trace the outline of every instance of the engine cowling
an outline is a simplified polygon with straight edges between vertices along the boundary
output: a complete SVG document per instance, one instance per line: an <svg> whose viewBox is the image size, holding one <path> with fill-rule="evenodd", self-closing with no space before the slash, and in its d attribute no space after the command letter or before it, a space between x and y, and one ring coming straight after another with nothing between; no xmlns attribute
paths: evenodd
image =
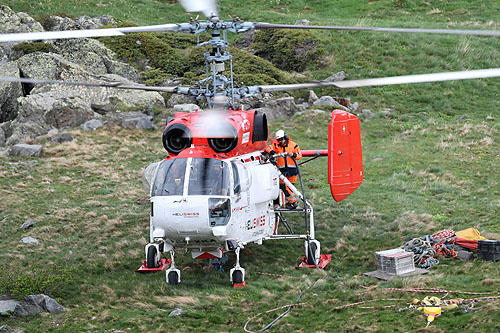
<svg viewBox="0 0 500 333"><path fill-rule="evenodd" d="M168 126L167 126L163 133L162 139L164 148L171 154L177 155L178 154L185 149L191 146L193 138L190 129L186 125L178 123L174 123Z"/></svg>

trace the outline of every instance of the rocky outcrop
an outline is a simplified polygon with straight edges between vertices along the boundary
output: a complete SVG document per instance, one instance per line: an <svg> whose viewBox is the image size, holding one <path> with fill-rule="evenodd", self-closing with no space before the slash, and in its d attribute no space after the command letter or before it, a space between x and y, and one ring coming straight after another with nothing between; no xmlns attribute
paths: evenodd
<svg viewBox="0 0 500 333"><path fill-rule="evenodd" d="M54 299L46 295L42 294L33 295L27 296L20 302L16 306L14 311L14 315L19 316L23 316L35 314L45 311L52 313L57 313L66 311L66 309L55 301Z"/></svg>
<svg viewBox="0 0 500 333"><path fill-rule="evenodd" d="M1 81L0 84L0 123L12 120L16 118L18 113L18 107L17 98L22 96L22 87L20 83L12 82L5 82ZM12 62L9 62L3 65L0 65L0 76L19 77L19 70L16 64Z"/></svg>
<svg viewBox="0 0 500 333"><path fill-rule="evenodd" d="M66 39L51 41L50 52L63 55L65 60L78 65L84 70L91 74L97 75L112 74L116 74L136 82L140 77L138 71L130 65L115 60L115 54L101 43L94 39L82 38L80 39Z"/></svg>

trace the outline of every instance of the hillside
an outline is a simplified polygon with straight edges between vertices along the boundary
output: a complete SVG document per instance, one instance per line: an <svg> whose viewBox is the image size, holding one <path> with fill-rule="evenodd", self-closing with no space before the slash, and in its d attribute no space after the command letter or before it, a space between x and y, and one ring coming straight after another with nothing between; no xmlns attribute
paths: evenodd
<svg viewBox="0 0 500 333"><path fill-rule="evenodd" d="M426 275L380 281L362 274L376 269L374 252L400 246L407 238L418 237L446 229L460 230L475 226L484 236L500 240L500 100L500 79L489 79L400 86L338 90L330 89L316 90L317 95L348 97L375 116L362 118L364 181L360 188L340 204L332 200L326 180L326 161L318 159L301 168L315 213L317 238L322 242L322 252L332 254L334 259L324 271L294 269L304 250L302 241L282 241L248 245L242 253L242 265L247 269L246 288L232 289L227 275L235 260L231 254L223 272L205 269L208 262L192 260L190 254L180 254L175 258L184 270L180 286L167 286L164 273L141 275L133 272L141 264L149 235L149 204L141 204L147 196L141 182L143 168L166 155L161 143L161 130L139 131L110 126L87 132L74 128L67 130L76 140L62 144L46 142L42 158L0 157L0 276L3 282L21 276L39 276L42 281L55 281L48 268L73 276L67 284L55 282L54 296L68 311L58 314L42 314L26 317L0 317L1 323L26 332L37 331L159 332L170 331L242 331L247 320L266 311L295 302L301 291L305 291L299 305L272 327L273 331L418 331L426 326L421 311L394 311L425 294L388 292L385 288L435 288L475 292L489 292L500 296L500 263L444 259ZM349 79L500 67L500 38L356 32L316 32L327 54L319 67L306 69L302 74L311 79L322 79L343 70ZM246 20L292 24L300 18L319 24L447 28L500 29L498 1L381 0L375 1L347 1L261 0L250 2L220 0L221 17L236 16ZM4 0L15 12L24 11L39 18L54 13L97 16L107 14L121 20L143 25L187 21L191 15L184 14L180 6L166 0L68 0L54 1ZM459 309L444 312L431 326L429 331L499 331L499 300L477 303L478 311L465 313ZM306 112L289 119L275 120L270 125L271 133L282 127L304 149L327 148L328 113ZM247 329L257 331L275 318L282 309L253 319ZM364 300L369 308L335 308ZM34 227L22 232L19 227L29 218L35 221ZM39 240L39 244L22 244L20 240L28 235ZM168 318L170 311L182 307L184 315ZM291 220L293 229L302 229L302 220ZM472 298L466 294L451 294L448 298ZM295 97L308 96L305 91Z"/></svg>

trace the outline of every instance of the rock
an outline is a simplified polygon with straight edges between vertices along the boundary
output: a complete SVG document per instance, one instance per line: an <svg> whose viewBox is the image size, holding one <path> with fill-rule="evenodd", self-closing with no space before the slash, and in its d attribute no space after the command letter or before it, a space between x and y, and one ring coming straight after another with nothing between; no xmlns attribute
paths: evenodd
<svg viewBox="0 0 500 333"><path fill-rule="evenodd" d="M26 221L20 226L19 230L26 230L34 226L35 222L31 219L30 219Z"/></svg>
<svg viewBox="0 0 500 333"><path fill-rule="evenodd" d="M5 145L12 145L24 142L29 139L38 137L47 133L49 126L42 122L24 118L20 118L18 117L11 123L10 128L12 134L7 138Z"/></svg>
<svg viewBox="0 0 500 333"><path fill-rule="evenodd" d="M0 82L0 123L12 120L16 118L18 113L18 103L16 99L23 95L21 83L16 82ZM0 66L0 76L13 77L19 78L19 68L15 62L8 62L5 64ZM0 136L0 147L2 139Z"/></svg>
<svg viewBox="0 0 500 333"><path fill-rule="evenodd" d="M351 111L346 107L337 102L333 97L329 96L322 96L320 99L313 103L313 106L316 106L327 105L347 111Z"/></svg>
<svg viewBox="0 0 500 333"><path fill-rule="evenodd" d="M94 112L88 103L78 96L68 96L54 101L51 108L45 114L45 120L48 125L58 128L62 128L79 126L87 121L101 116Z"/></svg>
<svg viewBox="0 0 500 333"><path fill-rule="evenodd" d="M0 147L4 146L6 139L6 135L2 127L0 127Z"/></svg>
<svg viewBox="0 0 500 333"><path fill-rule="evenodd" d="M200 108L198 105L194 104L179 104L174 106L174 111L177 112L195 112L196 110L200 110Z"/></svg>
<svg viewBox="0 0 500 333"><path fill-rule="evenodd" d="M46 295L44 295L45 297L45 304L44 308L47 312L52 313L57 313L64 312L67 310L56 301L52 298Z"/></svg>
<svg viewBox="0 0 500 333"><path fill-rule="evenodd" d="M303 25L307 26L310 25L310 21L306 19L300 19L302 20L297 20L295 21L295 25Z"/></svg>
<svg viewBox="0 0 500 333"><path fill-rule="evenodd" d="M104 25L116 24L117 23L113 18L113 17L109 15L105 15L97 17L90 17L86 15L80 17L78 17L75 22L82 28L80 29L96 29Z"/></svg>
<svg viewBox="0 0 500 333"><path fill-rule="evenodd" d="M350 105L350 109L354 111L357 111L359 107L359 103L357 102L355 102Z"/></svg>
<svg viewBox="0 0 500 333"><path fill-rule="evenodd" d="M98 128L103 126L103 124L100 120L96 119L92 119L79 126L85 131L95 130Z"/></svg>
<svg viewBox="0 0 500 333"><path fill-rule="evenodd" d="M185 313L184 312L181 308L177 308L171 312L168 316L170 317L179 316Z"/></svg>
<svg viewBox="0 0 500 333"><path fill-rule="evenodd" d="M1 326L0 327L0 333L24 333L24 331L22 330L14 329L10 327L7 325L3 325Z"/></svg>
<svg viewBox="0 0 500 333"><path fill-rule="evenodd" d="M386 110L382 110L381 113L382 114L386 117L389 117L391 113L389 109L388 111L386 108Z"/></svg>
<svg viewBox="0 0 500 333"><path fill-rule="evenodd" d="M49 141L52 142L62 143L66 142L70 142L74 140L74 139L71 135L64 133L57 135L50 138Z"/></svg>
<svg viewBox="0 0 500 333"><path fill-rule="evenodd" d="M16 307L19 302L11 299L8 299L4 300L0 300L0 316L8 316L13 314ZM1 329L0 332L2 332Z"/></svg>
<svg viewBox="0 0 500 333"><path fill-rule="evenodd" d="M43 152L43 146L39 145L20 144L16 144L11 147L9 151L9 155L14 156L26 156L37 157L41 157Z"/></svg>
<svg viewBox="0 0 500 333"><path fill-rule="evenodd" d="M367 109L363 109L360 113L359 115L363 117L369 119L367 118L371 118L375 117L375 115L372 111Z"/></svg>
<svg viewBox="0 0 500 333"><path fill-rule="evenodd" d="M35 238L29 236L27 237L23 237L21 240L22 243L27 244L37 244L39 241Z"/></svg>
<svg viewBox="0 0 500 333"><path fill-rule="evenodd" d="M292 117L296 113L300 111L300 110L295 103L293 97L282 97L282 98L267 100L263 101L263 107L258 109L266 114L268 120L271 120L288 117Z"/></svg>
<svg viewBox="0 0 500 333"><path fill-rule="evenodd" d="M180 94L173 94L169 99L167 102L167 107L169 108L173 108L177 105L186 104L193 104L193 101L195 101L195 99L189 96L184 95Z"/></svg>
<svg viewBox="0 0 500 333"><path fill-rule="evenodd" d="M52 136L50 135L55 135L59 133L59 130L55 128L50 130L49 130L47 134L47 135Z"/></svg>
<svg viewBox="0 0 500 333"><path fill-rule="evenodd" d="M491 121L495 120L495 118L493 116L489 115L486 117L486 120Z"/></svg>
<svg viewBox="0 0 500 333"><path fill-rule="evenodd" d="M15 307L14 314L17 316L23 316L40 313L40 312L45 311L52 313L57 313L66 311L67 310L55 301L55 300L48 296L43 294L39 294L35 295L31 295L27 296Z"/></svg>
<svg viewBox="0 0 500 333"><path fill-rule="evenodd" d="M150 117L142 113L138 112L124 112L126 113L120 113L116 114L121 118L121 127L128 129L144 129L151 130L156 129L152 122Z"/></svg>
<svg viewBox="0 0 500 333"><path fill-rule="evenodd" d="M315 102L319 100L318 96L316 95L314 91L310 90L309 93L308 103L310 104L314 104Z"/></svg>
<svg viewBox="0 0 500 333"><path fill-rule="evenodd" d="M342 72L338 72L324 80L324 81L331 82L341 81L345 79L346 77L346 75L344 71L340 71Z"/></svg>
<svg viewBox="0 0 500 333"><path fill-rule="evenodd" d="M51 52L63 55L64 59L78 65L84 70L95 75L116 74L133 81L136 81L140 79L138 71L130 65L116 60L114 52L105 47L102 43L94 39L84 38L79 39L62 39L51 41Z"/></svg>

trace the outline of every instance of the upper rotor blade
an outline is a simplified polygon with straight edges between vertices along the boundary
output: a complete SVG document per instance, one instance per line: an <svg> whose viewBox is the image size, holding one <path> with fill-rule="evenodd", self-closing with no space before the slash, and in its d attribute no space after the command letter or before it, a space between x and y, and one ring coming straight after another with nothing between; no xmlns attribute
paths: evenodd
<svg viewBox="0 0 500 333"><path fill-rule="evenodd" d="M157 25L137 27L114 28L100 29L78 30L57 31L22 33L0 34L0 42L27 41L41 40L60 39L74 38L93 37L118 36L124 35L124 33L141 32L164 31L175 31L179 30L179 25L175 24L166 24L162 25Z"/></svg>
<svg viewBox="0 0 500 333"><path fill-rule="evenodd" d="M394 28L372 27L360 27L338 26L319 26L297 25L274 24L264 23L255 23L254 28L257 29L309 29L332 30L344 30L365 31L388 32L424 33L445 34L472 35L493 36L500 36L500 30L467 30L445 29L431 29L409 28Z"/></svg>
<svg viewBox="0 0 500 333"><path fill-rule="evenodd" d="M379 78L358 80L352 80L332 82L323 81L300 84L279 85L253 86L260 92L267 92L293 90L318 88L325 87L350 88L374 86L405 84L443 81L473 79L484 78L500 77L500 68L491 68L493 69L488 69L464 71L424 74L400 76Z"/></svg>
<svg viewBox="0 0 500 333"><path fill-rule="evenodd" d="M149 91L153 91L173 93L177 92L177 87L157 87L141 85L134 86L128 85L123 85L119 82L107 83L100 83L78 82L71 81L53 80L32 79L28 78L24 78L8 77L0 76L0 81L13 82L27 83L36 84L50 84L67 85L78 86L101 87L105 87L121 89L144 90Z"/></svg>
<svg viewBox="0 0 500 333"><path fill-rule="evenodd" d="M184 8L187 12L200 12L204 14L208 19L212 16L218 16L217 11L216 3L215 0L179 0L180 3Z"/></svg>

